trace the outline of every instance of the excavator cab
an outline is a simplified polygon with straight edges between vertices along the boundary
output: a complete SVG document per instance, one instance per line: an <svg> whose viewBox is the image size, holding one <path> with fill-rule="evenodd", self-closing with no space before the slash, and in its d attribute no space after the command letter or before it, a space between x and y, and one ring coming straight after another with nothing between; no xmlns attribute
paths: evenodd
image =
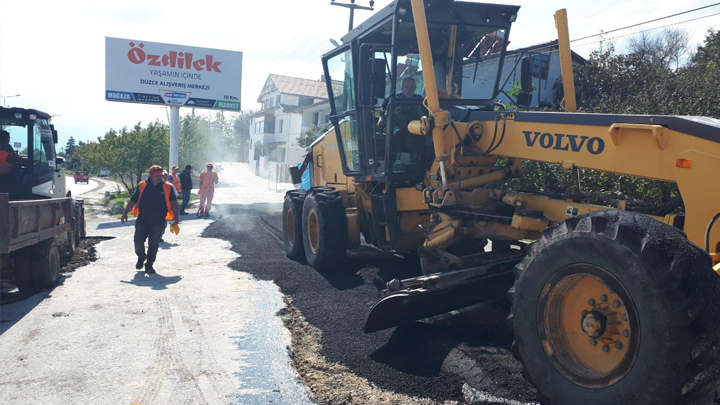
<svg viewBox="0 0 720 405"><path fill-rule="evenodd" d="M413 185L422 181L434 158L434 152L431 137L414 135L408 131L408 124L428 114L422 102L426 96L422 62L409 1L402 0L392 3L342 38L344 44L322 57L331 105L330 120L334 125L345 176L354 176L355 181L384 182ZM518 7L513 6L446 1L426 1L428 24L436 82L442 107L456 114L464 114L471 110L492 110L501 82L501 73L511 23L515 21Z"/></svg>

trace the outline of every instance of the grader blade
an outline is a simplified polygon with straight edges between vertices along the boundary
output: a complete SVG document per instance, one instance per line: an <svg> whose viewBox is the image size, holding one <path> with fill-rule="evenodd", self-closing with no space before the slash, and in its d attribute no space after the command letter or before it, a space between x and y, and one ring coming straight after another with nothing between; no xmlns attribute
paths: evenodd
<svg viewBox="0 0 720 405"><path fill-rule="evenodd" d="M445 273L441 273L402 280L393 280L387 284L386 296L374 304L365 322L364 333L370 333L459 309L482 302L503 298L514 283L513 267L525 257L523 253L518 252L514 258L491 264Z"/></svg>

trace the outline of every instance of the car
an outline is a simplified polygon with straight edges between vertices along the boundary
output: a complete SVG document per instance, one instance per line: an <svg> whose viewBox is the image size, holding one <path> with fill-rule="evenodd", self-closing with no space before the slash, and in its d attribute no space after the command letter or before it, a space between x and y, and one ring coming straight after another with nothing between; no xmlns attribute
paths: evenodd
<svg viewBox="0 0 720 405"><path fill-rule="evenodd" d="M100 177L106 177L111 175L111 171L109 170L101 170L99 174Z"/></svg>
<svg viewBox="0 0 720 405"><path fill-rule="evenodd" d="M80 170L76 171L73 177L76 185L78 182L82 182L89 183L89 176L87 171L83 171Z"/></svg>

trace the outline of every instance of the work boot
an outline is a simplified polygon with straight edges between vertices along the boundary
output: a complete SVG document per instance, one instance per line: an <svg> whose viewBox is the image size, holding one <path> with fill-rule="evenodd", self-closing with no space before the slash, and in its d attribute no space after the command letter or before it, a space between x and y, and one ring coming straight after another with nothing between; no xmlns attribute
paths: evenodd
<svg viewBox="0 0 720 405"><path fill-rule="evenodd" d="M143 258L138 258L136 265L136 269L142 269L145 261L145 260L144 256Z"/></svg>
<svg viewBox="0 0 720 405"><path fill-rule="evenodd" d="M148 274L155 274L156 272L152 265L153 264L148 263L146 264L145 265L145 273Z"/></svg>

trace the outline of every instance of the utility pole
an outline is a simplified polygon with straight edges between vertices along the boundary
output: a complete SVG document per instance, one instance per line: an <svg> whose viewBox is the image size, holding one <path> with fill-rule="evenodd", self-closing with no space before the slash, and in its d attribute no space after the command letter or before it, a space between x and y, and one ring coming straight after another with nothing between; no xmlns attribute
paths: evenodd
<svg viewBox="0 0 720 405"><path fill-rule="evenodd" d="M374 0L369 0L369 7L365 6L362 6L355 4L355 0L350 0L350 3L341 3L334 1L336 0L331 0L331 5L343 7L351 9L350 10L349 25L348 32L353 29L353 25L354 13L355 9L365 10L374 11L373 5L374 7Z"/></svg>

